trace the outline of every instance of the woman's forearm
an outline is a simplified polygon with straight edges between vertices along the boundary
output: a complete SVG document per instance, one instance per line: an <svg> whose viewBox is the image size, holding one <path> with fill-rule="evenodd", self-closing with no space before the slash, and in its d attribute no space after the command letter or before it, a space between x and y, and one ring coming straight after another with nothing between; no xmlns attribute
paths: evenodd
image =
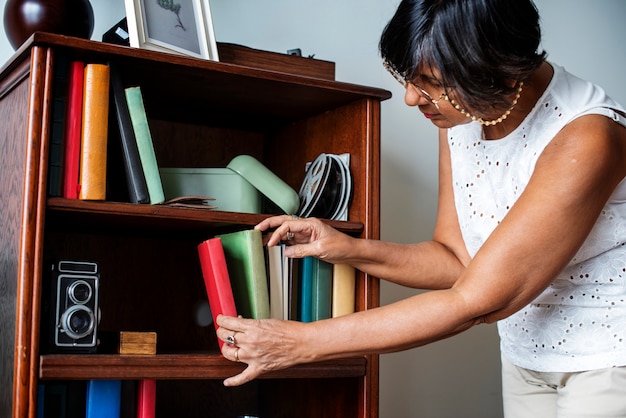
<svg viewBox="0 0 626 418"><path fill-rule="evenodd" d="M425 345L429 343L450 337L482 322L480 317L474 318L471 310L466 307L464 297L453 289L428 292L382 307L328 320L305 324L306 331L300 334L303 339L301 356L308 361L320 361L366 354L395 352Z"/></svg>
<svg viewBox="0 0 626 418"><path fill-rule="evenodd" d="M465 268L455 255L443 245L435 241L431 241L415 244L399 244L373 240L355 239L345 262L351 264L360 270L370 275L412 288L427 289L441 289L450 288L462 273Z"/></svg>

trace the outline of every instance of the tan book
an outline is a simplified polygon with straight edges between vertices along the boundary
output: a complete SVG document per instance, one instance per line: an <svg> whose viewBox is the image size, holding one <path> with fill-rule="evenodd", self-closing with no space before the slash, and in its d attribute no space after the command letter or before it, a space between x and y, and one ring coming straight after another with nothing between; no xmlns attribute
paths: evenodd
<svg viewBox="0 0 626 418"><path fill-rule="evenodd" d="M337 317L352 313L355 311L355 269L353 266L346 264L335 264L333 268L332 308L332 317Z"/></svg>

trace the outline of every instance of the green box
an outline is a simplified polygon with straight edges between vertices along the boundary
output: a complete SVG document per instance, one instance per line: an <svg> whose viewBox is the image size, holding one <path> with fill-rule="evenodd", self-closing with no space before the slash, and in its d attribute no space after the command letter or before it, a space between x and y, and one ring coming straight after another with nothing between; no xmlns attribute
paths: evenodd
<svg viewBox="0 0 626 418"><path fill-rule="evenodd" d="M216 210L249 213L261 213L261 197L258 190L237 173L228 168L162 168L160 171L163 188L166 200L182 196L197 195L215 198L209 204L217 206Z"/></svg>
<svg viewBox="0 0 626 418"><path fill-rule="evenodd" d="M161 168L160 173L166 200L177 197L195 195L208 197L216 199L211 204L217 206L216 210L259 214L264 210L263 195L269 200L277 210L287 214L296 214L300 203L298 193L254 158L247 155L240 155L232 160L226 168Z"/></svg>

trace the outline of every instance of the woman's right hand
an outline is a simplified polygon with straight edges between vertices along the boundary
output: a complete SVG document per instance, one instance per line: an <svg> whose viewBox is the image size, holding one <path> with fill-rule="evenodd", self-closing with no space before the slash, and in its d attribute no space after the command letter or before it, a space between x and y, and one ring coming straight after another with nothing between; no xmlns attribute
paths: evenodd
<svg viewBox="0 0 626 418"><path fill-rule="evenodd" d="M292 258L302 258L308 256L319 258L331 263L345 262L350 247L356 239L338 231L317 218L302 218L286 215L269 217L256 225L255 229L266 231L275 227L267 242L268 247L280 243L286 243L285 256Z"/></svg>

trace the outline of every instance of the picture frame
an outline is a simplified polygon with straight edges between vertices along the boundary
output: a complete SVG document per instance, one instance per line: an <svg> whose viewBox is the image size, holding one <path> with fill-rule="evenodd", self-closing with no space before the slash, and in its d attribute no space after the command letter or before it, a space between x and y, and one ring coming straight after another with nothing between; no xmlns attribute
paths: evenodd
<svg viewBox="0 0 626 418"><path fill-rule="evenodd" d="M130 46L140 48L173 53L217 61L219 60L210 9L209 0L125 0L125 5Z"/></svg>

